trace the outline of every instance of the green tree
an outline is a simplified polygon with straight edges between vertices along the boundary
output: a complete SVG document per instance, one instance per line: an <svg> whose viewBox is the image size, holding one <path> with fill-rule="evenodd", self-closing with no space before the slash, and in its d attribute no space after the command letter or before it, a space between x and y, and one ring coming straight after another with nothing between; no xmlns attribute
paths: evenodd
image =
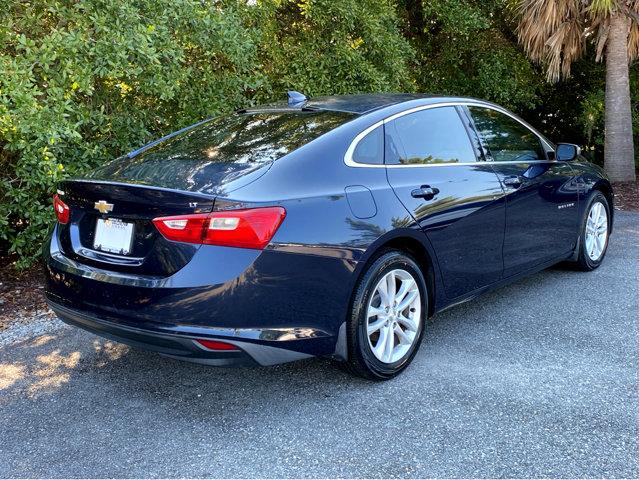
<svg viewBox="0 0 639 480"><path fill-rule="evenodd" d="M521 42L529 56L546 67L548 81L555 82L570 75L572 63L583 55L588 39L594 39L597 60L602 59L605 51L606 65L605 102L605 135L604 166L612 181L635 181L635 169L629 72L629 61L637 58L639 51L639 2L616 0L523 0L519 2L520 18L518 32Z"/></svg>
<svg viewBox="0 0 639 480"><path fill-rule="evenodd" d="M472 96L492 100L514 110L531 109L537 104L540 90L544 87L542 79L532 64L519 47L514 30L516 26L510 16L504 15L507 5L506 0L402 0L399 7L405 26L405 34L417 52L418 67L416 73L418 89L425 92Z"/></svg>
<svg viewBox="0 0 639 480"><path fill-rule="evenodd" d="M394 4L387 0L297 0L263 0L255 2L233 0L6 0L0 14L0 253L15 251L26 265L35 257L52 219L51 196L58 181L67 176L81 176L83 172L162 135L208 117L259 102L282 99L285 91L294 87L310 95L415 89L410 62L415 53L401 34Z"/></svg>
<svg viewBox="0 0 639 480"><path fill-rule="evenodd" d="M269 89L262 93L268 98L292 88L311 96L365 92L396 91L412 91L416 88L411 69L411 60L415 54L401 33L394 4L388 0L283 0L262 2L259 24L263 34L260 50L265 74L269 79Z"/></svg>
<svg viewBox="0 0 639 480"><path fill-rule="evenodd" d="M27 258L36 251L51 220L51 194L57 181L66 175L77 175L152 138L218 112L245 105L253 92L263 84L265 78L253 68L257 60L257 37L244 23L244 7L240 3L224 6L192 0L139 0L131 1L89 0L33 1L9 0L2 9L0 26L0 161L1 171L0 236L8 242L12 251Z"/></svg>

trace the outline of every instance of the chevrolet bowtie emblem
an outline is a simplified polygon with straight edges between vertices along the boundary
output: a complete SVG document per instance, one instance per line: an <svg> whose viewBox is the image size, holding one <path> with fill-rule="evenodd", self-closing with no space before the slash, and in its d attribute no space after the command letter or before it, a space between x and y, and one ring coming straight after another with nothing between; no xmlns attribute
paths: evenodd
<svg viewBox="0 0 639 480"><path fill-rule="evenodd" d="M101 200L100 201L94 203L94 208L103 214L110 212L113 210L114 205L106 202L107 201Z"/></svg>

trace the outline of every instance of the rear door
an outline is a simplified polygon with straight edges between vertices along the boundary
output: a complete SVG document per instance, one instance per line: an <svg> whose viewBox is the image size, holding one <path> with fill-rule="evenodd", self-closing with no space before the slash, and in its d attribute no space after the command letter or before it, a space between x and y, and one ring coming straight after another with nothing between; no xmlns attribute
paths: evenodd
<svg viewBox="0 0 639 480"><path fill-rule="evenodd" d="M434 248L442 274L447 296L454 298L500 279L502 272L502 252L505 214L502 187L490 165L477 159L479 145L476 138L472 141L470 126L463 123L469 121L455 106L441 106L402 114L385 122L385 160L389 182L399 199L414 217Z"/></svg>
<svg viewBox="0 0 639 480"><path fill-rule="evenodd" d="M495 109L482 106L469 106L468 110L483 143L487 158L501 181L506 194L506 223L504 245L504 278L519 273L570 252L576 240L578 201L578 192L571 166L565 162L558 162L548 158L551 147L532 130L516 118Z"/></svg>

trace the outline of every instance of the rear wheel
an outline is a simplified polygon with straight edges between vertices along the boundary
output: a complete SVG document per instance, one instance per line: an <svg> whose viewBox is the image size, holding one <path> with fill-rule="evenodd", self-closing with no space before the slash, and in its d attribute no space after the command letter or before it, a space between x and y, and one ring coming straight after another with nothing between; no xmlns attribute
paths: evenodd
<svg viewBox="0 0 639 480"><path fill-rule="evenodd" d="M428 306L427 288L423 275L415 261L404 253L397 251L389 251L378 258L369 266L358 284L351 309L348 337L349 343L349 366L353 372L366 378L380 380L392 378L406 368L413 358L421 343Z"/></svg>
<svg viewBox="0 0 639 480"><path fill-rule="evenodd" d="M608 245L610 220L610 214L608 201L601 192L596 191L590 196L585 219L582 226L582 230L579 245L579 249L576 263L579 269L586 271L590 271L596 269L602 262L605 256Z"/></svg>

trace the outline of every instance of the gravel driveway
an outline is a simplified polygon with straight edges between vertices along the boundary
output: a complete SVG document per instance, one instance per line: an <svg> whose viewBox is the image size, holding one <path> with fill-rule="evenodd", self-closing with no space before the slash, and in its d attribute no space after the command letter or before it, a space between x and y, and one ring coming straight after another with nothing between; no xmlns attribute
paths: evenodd
<svg viewBox="0 0 639 480"><path fill-rule="evenodd" d="M163 477L186 476L245 477L461 477L639 477L639 213L619 213L607 260L599 270L588 274L553 268L437 316L428 326L425 341L412 366L396 380L374 384L350 376L329 360L318 359L270 368L250 369L217 369L183 363L121 346L76 329L55 325L38 336L0 348L0 477Z"/></svg>

